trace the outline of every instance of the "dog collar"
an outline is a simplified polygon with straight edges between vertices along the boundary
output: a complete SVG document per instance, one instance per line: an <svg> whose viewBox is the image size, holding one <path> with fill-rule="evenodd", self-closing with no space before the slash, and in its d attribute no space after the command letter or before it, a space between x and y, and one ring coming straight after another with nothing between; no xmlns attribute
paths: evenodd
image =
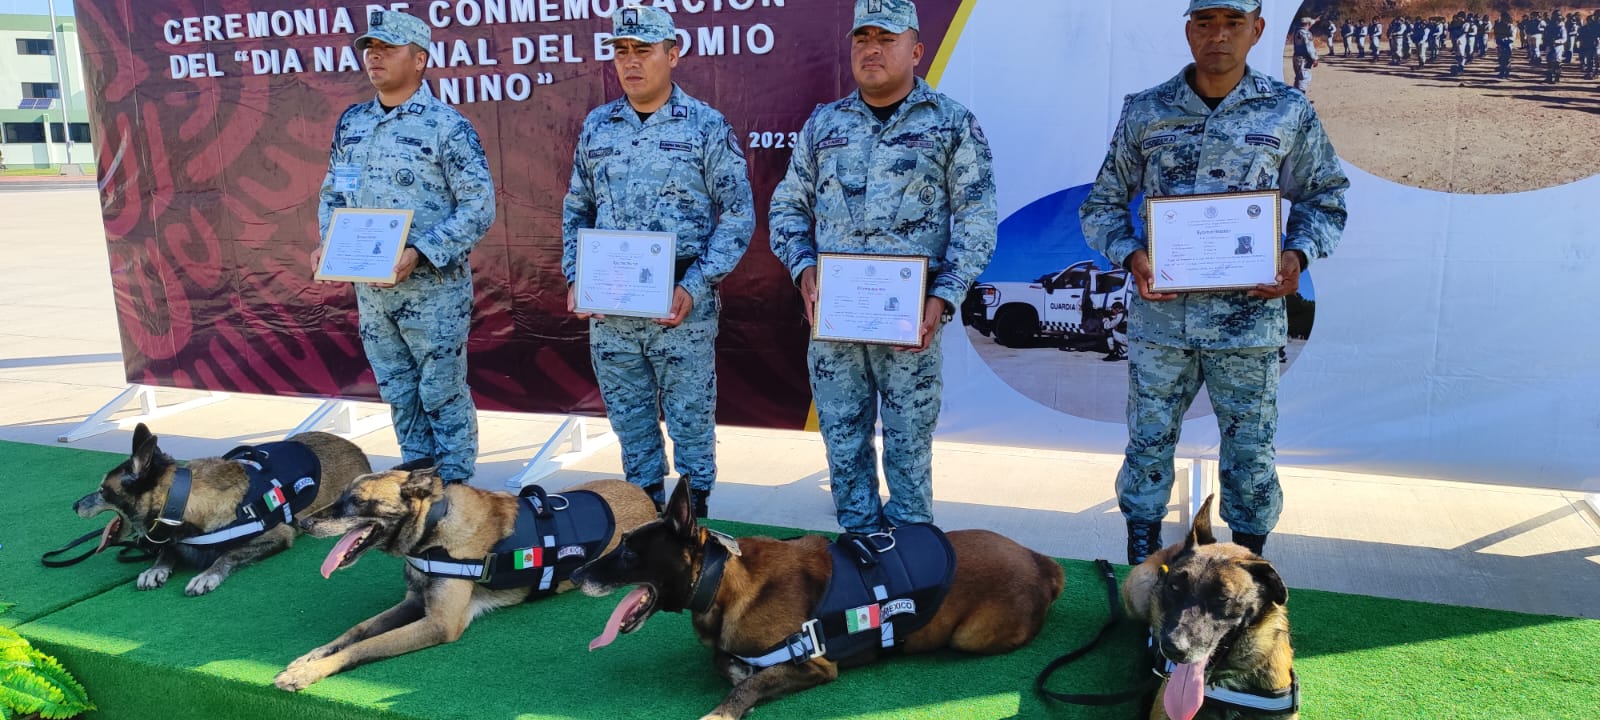
<svg viewBox="0 0 1600 720"><path fill-rule="evenodd" d="M173 480L165 503L161 512L152 524L145 532L145 536L148 541L155 544L165 544L171 540L173 530L182 524L182 520L192 488L192 471L187 467L179 467L174 470Z"/></svg>
<svg viewBox="0 0 1600 720"><path fill-rule="evenodd" d="M448 511L449 507L448 495L442 494L440 498L432 503L424 521L424 525L421 535L419 545L424 546Z"/></svg>
<svg viewBox="0 0 1600 720"><path fill-rule="evenodd" d="M702 613L708 611L720 587L729 553L728 549L719 541L702 542L704 550L701 570L692 590L687 609L694 613Z"/></svg>

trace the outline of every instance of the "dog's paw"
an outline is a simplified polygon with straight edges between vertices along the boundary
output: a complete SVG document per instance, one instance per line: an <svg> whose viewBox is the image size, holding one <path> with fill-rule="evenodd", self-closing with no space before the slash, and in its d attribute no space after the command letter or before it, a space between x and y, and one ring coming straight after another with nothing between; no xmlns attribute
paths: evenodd
<svg viewBox="0 0 1600 720"><path fill-rule="evenodd" d="M280 689L290 692L297 692L325 678L327 674L319 669L315 665L309 662L302 664L298 663L288 667L274 678L274 685Z"/></svg>
<svg viewBox="0 0 1600 720"><path fill-rule="evenodd" d="M162 567L151 567L140 573L136 580L136 587L140 590L149 590L162 587L169 578L172 572L170 568Z"/></svg>
<svg viewBox="0 0 1600 720"><path fill-rule="evenodd" d="M299 666L319 660L332 654L335 651L325 646L313 650L292 661L286 668L293 669Z"/></svg>
<svg viewBox="0 0 1600 720"><path fill-rule="evenodd" d="M712 713L702 716L701 720L740 720L738 716L728 714L718 711L713 711Z"/></svg>
<svg viewBox="0 0 1600 720"><path fill-rule="evenodd" d="M199 574L190 580L185 589L185 594L189 596L196 596L205 594L217 588L227 576L209 571Z"/></svg>

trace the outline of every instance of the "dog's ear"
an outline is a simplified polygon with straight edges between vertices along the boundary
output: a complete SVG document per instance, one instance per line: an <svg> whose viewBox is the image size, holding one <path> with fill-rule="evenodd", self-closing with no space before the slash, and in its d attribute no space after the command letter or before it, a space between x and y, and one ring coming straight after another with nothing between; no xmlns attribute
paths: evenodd
<svg viewBox="0 0 1600 720"><path fill-rule="evenodd" d="M431 465L423 468L406 470L408 476L401 482L400 495L406 499L418 499L430 497L434 494L436 487L442 483L438 475L438 465Z"/></svg>
<svg viewBox="0 0 1600 720"><path fill-rule="evenodd" d="M694 515L691 495L692 491L687 481L680 480L673 492L666 506L664 515L668 522L670 527L679 537L687 539L692 538L697 528L697 522Z"/></svg>
<svg viewBox="0 0 1600 720"><path fill-rule="evenodd" d="M425 457L419 459L403 463L391 469L394 471L411 472L416 470L437 469L437 461L431 457Z"/></svg>
<svg viewBox="0 0 1600 720"><path fill-rule="evenodd" d="M1194 519L1182 552L1190 552L1199 546L1209 544L1214 544L1216 540L1212 532L1210 519L1215 493L1207 497Z"/></svg>
<svg viewBox="0 0 1600 720"><path fill-rule="evenodd" d="M1261 589L1264 599L1270 603L1282 605L1287 603L1287 591L1286 587L1270 562L1264 560L1248 561L1245 566Z"/></svg>
<svg viewBox="0 0 1600 720"><path fill-rule="evenodd" d="M130 465L130 474L135 478L141 478L151 467L154 462L161 455L157 442L157 437L148 431L142 423L135 432L135 443Z"/></svg>
<svg viewBox="0 0 1600 720"><path fill-rule="evenodd" d="M140 449L146 441L153 439L154 435L145 424L141 422L136 427L132 439L132 448L129 455L137 455Z"/></svg>

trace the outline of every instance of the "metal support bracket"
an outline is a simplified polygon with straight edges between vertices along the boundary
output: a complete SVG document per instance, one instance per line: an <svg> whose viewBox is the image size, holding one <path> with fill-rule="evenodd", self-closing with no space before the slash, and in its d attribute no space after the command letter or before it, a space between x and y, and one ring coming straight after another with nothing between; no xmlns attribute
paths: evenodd
<svg viewBox="0 0 1600 720"><path fill-rule="evenodd" d="M587 433L588 417L567 415L556 430L540 447L535 455L520 472L506 481L506 487L519 489L540 480L561 469L577 462L617 441L616 435L611 430L592 436ZM555 453L565 445L571 445L569 451L559 455Z"/></svg>
<svg viewBox="0 0 1600 720"><path fill-rule="evenodd" d="M207 395L164 407L159 405L155 395L156 388L148 385L135 384L127 387L113 399L90 416L82 423L57 438L58 442L67 443L73 442L138 423L157 419L219 402L230 397L227 393L211 391ZM139 414L113 420L112 416L125 409L137 400L141 410Z"/></svg>
<svg viewBox="0 0 1600 720"><path fill-rule="evenodd" d="M392 419L389 411L385 410L366 417L358 417L356 403L347 400L331 399L322 402L310 415L287 435L292 436L305 432L324 431L352 440L391 425Z"/></svg>

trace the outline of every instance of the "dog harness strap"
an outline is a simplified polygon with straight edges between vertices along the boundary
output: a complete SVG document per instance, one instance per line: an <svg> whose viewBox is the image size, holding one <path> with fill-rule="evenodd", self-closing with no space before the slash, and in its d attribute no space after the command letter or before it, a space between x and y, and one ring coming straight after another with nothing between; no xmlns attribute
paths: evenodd
<svg viewBox="0 0 1600 720"><path fill-rule="evenodd" d="M720 542L711 541L703 543L705 550L699 575L695 582L686 608L693 613L704 613L709 609L720 587L729 552Z"/></svg>
<svg viewBox="0 0 1600 720"><path fill-rule="evenodd" d="M257 535L265 531L265 526L263 522L257 520L239 524L235 524L213 532L179 540L180 544L189 545L210 545L222 543L244 537Z"/></svg>
<svg viewBox="0 0 1600 720"><path fill-rule="evenodd" d="M483 563L466 563L450 560L445 560L407 555L406 560L409 564L425 574L432 576L466 579L475 581L481 578L485 567Z"/></svg>
<svg viewBox="0 0 1600 720"><path fill-rule="evenodd" d="M1271 693L1260 694L1243 692L1215 686L1207 685L1205 691L1206 706L1211 707L1213 703L1247 711L1287 714L1299 710L1299 687L1297 675L1291 669L1291 686Z"/></svg>
<svg viewBox="0 0 1600 720"><path fill-rule="evenodd" d="M813 633L804 630L790 636L773 649L762 655L755 657L735 656L744 663L758 669L770 667L784 663L802 663L824 654L817 646L818 640ZM814 620L806 624L814 627Z"/></svg>

